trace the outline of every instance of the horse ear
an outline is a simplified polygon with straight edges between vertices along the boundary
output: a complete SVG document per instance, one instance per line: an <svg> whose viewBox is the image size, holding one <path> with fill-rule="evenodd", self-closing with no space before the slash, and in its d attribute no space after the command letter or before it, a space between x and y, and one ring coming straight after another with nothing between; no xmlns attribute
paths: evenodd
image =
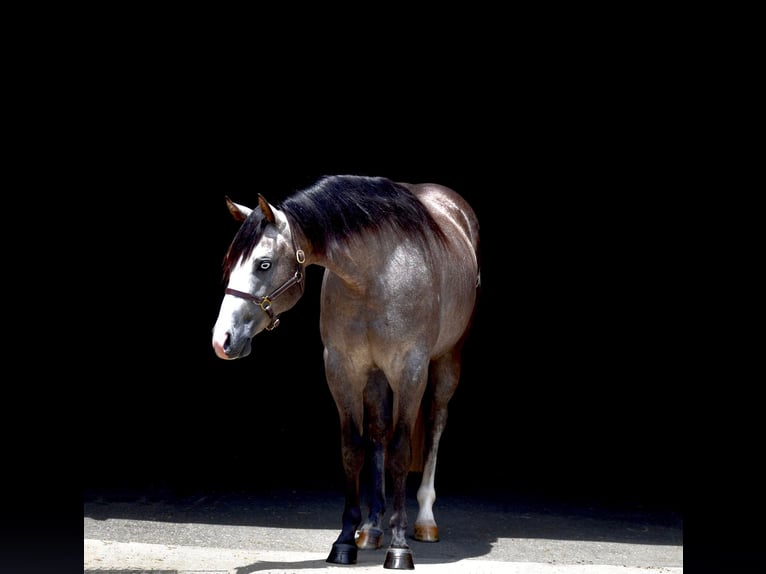
<svg viewBox="0 0 766 574"><path fill-rule="evenodd" d="M276 223L276 219L273 212L271 207L267 200L260 194L258 194L259 206L267 220L271 223Z"/></svg>
<svg viewBox="0 0 766 574"><path fill-rule="evenodd" d="M225 196L226 203L229 211L232 215L234 219L240 222L244 221L252 211L252 209L243 205L235 203L227 196Z"/></svg>

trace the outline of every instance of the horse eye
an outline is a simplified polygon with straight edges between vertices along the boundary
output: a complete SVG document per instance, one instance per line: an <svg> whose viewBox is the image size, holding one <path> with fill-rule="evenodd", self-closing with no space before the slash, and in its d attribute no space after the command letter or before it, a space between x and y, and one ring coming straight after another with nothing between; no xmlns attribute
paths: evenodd
<svg viewBox="0 0 766 574"><path fill-rule="evenodd" d="M271 266L271 262L266 260L259 262L258 269L260 270L264 270L262 271L268 270Z"/></svg>

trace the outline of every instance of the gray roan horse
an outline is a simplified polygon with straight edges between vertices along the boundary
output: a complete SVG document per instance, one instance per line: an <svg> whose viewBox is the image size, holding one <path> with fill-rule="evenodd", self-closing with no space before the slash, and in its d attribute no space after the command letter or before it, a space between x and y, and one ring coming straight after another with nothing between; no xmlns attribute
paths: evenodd
<svg viewBox="0 0 766 574"><path fill-rule="evenodd" d="M474 211L458 193L441 185L396 183L387 179L359 176L327 176L274 207L259 193L258 206L252 209L225 199L231 213L241 224L223 261L225 289L211 343L218 358L235 359L250 354L252 337L279 324L279 315L294 306L304 292L304 270L309 264L325 267L321 289L320 332L324 348L325 376L340 417L342 460L345 473L345 500L341 532L333 544L326 562L341 564L356 564L358 549L376 549L382 547L386 478L390 477L392 491L391 539L384 562L384 568L411 569L415 566L407 541L406 480L410 469L424 472L417 493L419 508L412 536L419 541L439 541L438 530L432 508L436 498L434 480L439 442L446 423L448 403L457 387L461 369L461 352L474 315L479 285L479 226ZM371 467L369 514L362 519L359 476L366 461ZM425 429L424 442L418 442L417 429ZM425 454L424 464L413 459Z"/></svg>

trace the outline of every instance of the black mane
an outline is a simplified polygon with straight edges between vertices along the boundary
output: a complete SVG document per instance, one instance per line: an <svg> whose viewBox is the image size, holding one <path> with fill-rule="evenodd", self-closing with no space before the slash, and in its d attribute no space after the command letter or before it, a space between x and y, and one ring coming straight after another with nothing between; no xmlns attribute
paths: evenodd
<svg viewBox="0 0 766 574"><path fill-rule="evenodd" d="M442 232L420 201L405 187L386 178L348 175L323 176L312 186L296 193L283 201L280 207L300 228L311 244L314 251L320 254L326 254L328 245L345 241L362 233L391 231L409 237L417 237L427 245L434 237L442 238Z"/></svg>
<svg viewBox="0 0 766 574"><path fill-rule="evenodd" d="M344 242L363 233L373 233L392 232L398 236L417 238L427 247L433 239L443 240L442 232L425 207L407 188L386 178L349 175L334 175L321 178L311 186L296 192L277 206L285 213L290 221L298 225L310 243L314 252L323 255L327 253L328 246ZM268 223L260 209L256 208L240 227L227 252L224 261L224 281L239 258L249 256Z"/></svg>

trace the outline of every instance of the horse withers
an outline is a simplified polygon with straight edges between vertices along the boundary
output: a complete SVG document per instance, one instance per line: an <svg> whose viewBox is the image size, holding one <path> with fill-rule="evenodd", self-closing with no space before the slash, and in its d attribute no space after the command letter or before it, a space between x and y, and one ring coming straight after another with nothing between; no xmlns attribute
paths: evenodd
<svg viewBox="0 0 766 574"><path fill-rule="evenodd" d="M254 335L279 325L279 315L294 306L305 290L305 267L315 264L324 268L320 299L320 333L324 348L325 375L340 418L342 459L345 475L345 498L341 531L331 548L328 563L355 564L358 549L377 549L383 545L386 477L390 477L392 489L391 537L384 562L385 568L412 569L415 565L407 542L406 479L412 467L416 428L425 428L423 474L417 494L419 508L413 531L415 540L436 542L440 538L432 507L436 498L434 483L438 445L447 420L448 405L460 378L462 349L474 316L479 284L479 223L470 205L454 191L441 185L396 183L388 179L350 175L324 177L275 206L259 194L257 207L250 208L225 198L230 212L241 224L222 262L226 287L211 341L217 357L234 360L249 355ZM371 491L367 516L362 518L359 477L369 451Z"/></svg>

